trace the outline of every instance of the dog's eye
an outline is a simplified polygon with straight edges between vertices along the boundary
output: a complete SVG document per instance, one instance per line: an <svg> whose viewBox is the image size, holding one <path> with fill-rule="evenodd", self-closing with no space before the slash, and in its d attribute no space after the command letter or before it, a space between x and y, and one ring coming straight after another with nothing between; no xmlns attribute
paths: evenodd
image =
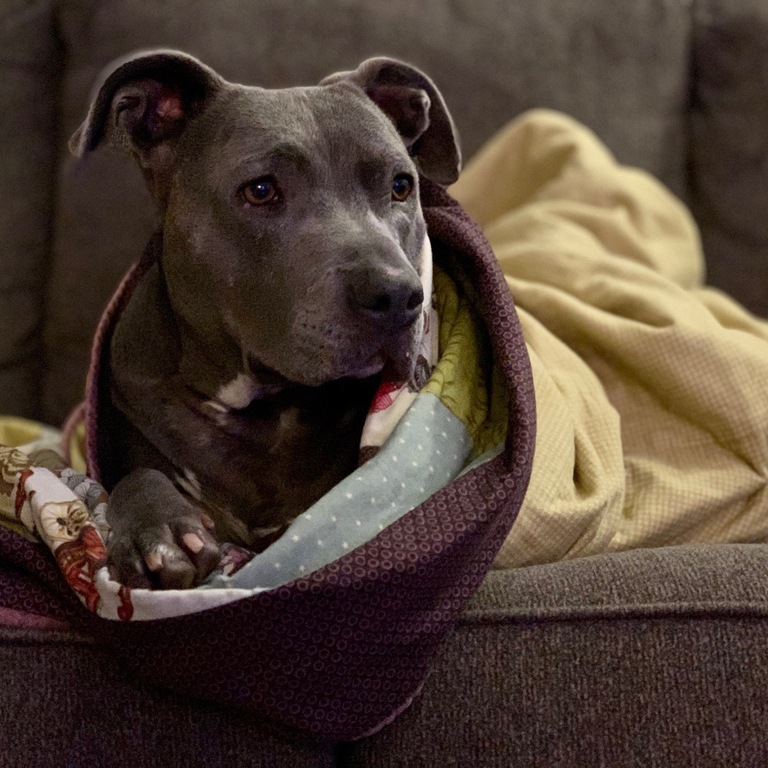
<svg viewBox="0 0 768 768"><path fill-rule="evenodd" d="M280 198L280 194L276 179L271 176L264 176L256 179L245 185L242 190L242 196L249 205L256 206L260 206L277 202Z"/></svg>
<svg viewBox="0 0 768 768"><path fill-rule="evenodd" d="M412 177L407 174L399 174L393 179L392 190L392 199L397 202L403 202L408 199L412 192L414 187L414 182Z"/></svg>

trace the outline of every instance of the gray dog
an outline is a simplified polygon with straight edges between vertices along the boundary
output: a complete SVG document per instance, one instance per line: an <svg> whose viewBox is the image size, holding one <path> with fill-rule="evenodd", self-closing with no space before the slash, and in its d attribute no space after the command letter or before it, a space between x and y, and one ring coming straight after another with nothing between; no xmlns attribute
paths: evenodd
<svg viewBox="0 0 768 768"><path fill-rule="evenodd" d="M82 157L105 141L126 148L137 161L160 212L161 255L134 292L115 329L110 354L111 397L121 416L113 429L121 478L113 490L108 518L112 528L108 549L112 576L131 586L185 588L198 584L218 565L220 541L234 541L256 549L265 547L287 524L356 467L361 432L369 403L381 377L405 382L414 372L416 346L421 336L424 295L418 271L426 229L419 202L418 172L443 185L457 178L460 160L453 124L435 85L417 69L389 59L368 59L356 71L334 75L316 87L269 90L232 84L189 55L168 51L140 54L117 64L98 92L85 123L71 141L74 153Z"/></svg>

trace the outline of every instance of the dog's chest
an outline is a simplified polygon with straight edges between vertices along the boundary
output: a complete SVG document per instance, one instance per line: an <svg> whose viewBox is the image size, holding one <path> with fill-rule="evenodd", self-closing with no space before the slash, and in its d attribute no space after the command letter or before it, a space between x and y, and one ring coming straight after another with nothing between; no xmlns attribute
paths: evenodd
<svg viewBox="0 0 768 768"><path fill-rule="evenodd" d="M361 432L372 394L371 382L343 381L315 389L303 388L277 397L253 402L244 408L221 410L209 408L213 434L208 450L225 450L227 455L218 457L219 474L212 474L207 467L205 454L201 454L196 466L182 468L177 482L209 510L216 524L218 537L257 547L260 539L268 539L309 507L357 466Z"/></svg>

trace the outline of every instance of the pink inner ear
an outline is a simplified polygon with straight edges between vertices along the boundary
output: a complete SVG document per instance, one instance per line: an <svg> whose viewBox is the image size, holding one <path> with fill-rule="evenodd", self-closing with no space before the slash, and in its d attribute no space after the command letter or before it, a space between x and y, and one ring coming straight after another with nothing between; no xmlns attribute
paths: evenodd
<svg viewBox="0 0 768 768"><path fill-rule="evenodd" d="M429 125L429 118L430 100L426 92L421 89L404 86L374 83L366 89L367 94L394 123L406 145L410 147L425 132Z"/></svg>
<svg viewBox="0 0 768 768"><path fill-rule="evenodd" d="M179 92L163 87L157 102L155 110L157 115L164 120L179 120L183 118L184 114L182 98Z"/></svg>

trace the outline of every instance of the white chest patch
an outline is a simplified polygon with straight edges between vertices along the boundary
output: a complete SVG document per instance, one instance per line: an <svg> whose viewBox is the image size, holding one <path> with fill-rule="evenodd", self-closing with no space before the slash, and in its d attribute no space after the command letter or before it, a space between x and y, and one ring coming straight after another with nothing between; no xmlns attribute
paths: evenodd
<svg viewBox="0 0 768 768"><path fill-rule="evenodd" d="M214 407L218 407L222 410L227 409L237 410L247 407L256 397L258 393L258 388L251 376L245 373L239 373L237 377L217 390L214 400L209 403Z"/></svg>

